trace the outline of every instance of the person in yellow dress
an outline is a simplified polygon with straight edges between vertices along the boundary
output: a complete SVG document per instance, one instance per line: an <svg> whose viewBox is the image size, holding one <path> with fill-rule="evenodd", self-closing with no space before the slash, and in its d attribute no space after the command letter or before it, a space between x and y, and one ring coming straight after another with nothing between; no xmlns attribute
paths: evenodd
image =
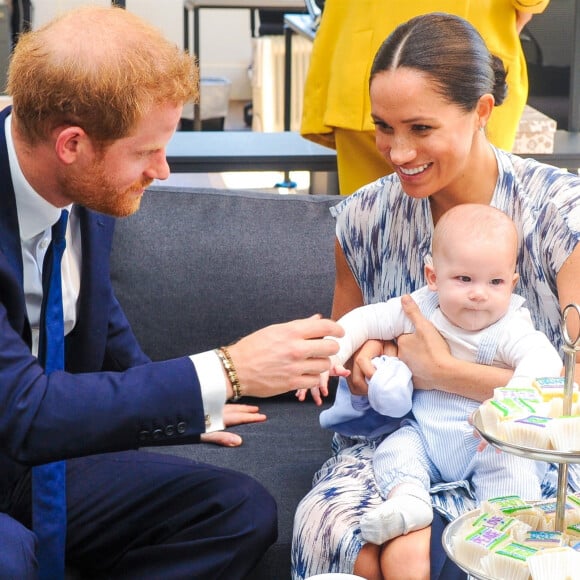
<svg viewBox="0 0 580 580"><path fill-rule="evenodd" d="M375 146L368 87L370 66L375 53L388 34L400 24L417 15L434 11L455 14L471 22L483 36L491 53L501 58L507 71L508 95L501 107L495 109L486 130L491 143L505 150L512 150L517 129L528 95L527 68L519 36L520 32L533 16L544 11L550 0L439 0L435 2L431 0L326 0L319 27L314 41L309 69L305 85L301 134L308 139L336 149L340 193L346 195L390 172L390 168Z"/></svg>

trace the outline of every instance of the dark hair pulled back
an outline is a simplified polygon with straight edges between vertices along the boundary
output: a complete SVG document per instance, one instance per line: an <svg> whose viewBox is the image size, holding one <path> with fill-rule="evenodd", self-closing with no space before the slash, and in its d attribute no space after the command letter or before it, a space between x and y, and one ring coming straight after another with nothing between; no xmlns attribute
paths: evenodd
<svg viewBox="0 0 580 580"><path fill-rule="evenodd" d="M488 92L494 96L496 106L504 102L507 92L506 73L502 60L491 54L479 32L468 22L459 17L444 13L431 13L418 16L399 26L393 32L383 43L377 52L371 69L370 80L378 73L402 67L413 69L426 73L433 79L439 93L450 102L458 105L468 112L474 110L480 97Z"/></svg>

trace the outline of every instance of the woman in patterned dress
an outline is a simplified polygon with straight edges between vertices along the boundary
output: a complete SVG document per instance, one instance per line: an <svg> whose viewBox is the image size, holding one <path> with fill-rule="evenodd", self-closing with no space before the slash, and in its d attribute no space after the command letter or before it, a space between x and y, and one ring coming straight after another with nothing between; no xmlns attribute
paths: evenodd
<svg viewBox="0 0 580 580"><path fill-rule="evenodd" d="M500 105L505 95L506 72L500 60L490 54L480 34L464 19L446 14L428 14L413 19L397 28L380 47L371 70L370 93L377 148L394 167L396 172L365 186L334 208L337 225L336 261L337 275L332 317L336 318L358 306L406 294L425 284L422 265L429 255L433 225L446 210L460 203L487 203L507 213L517 225L519 238L518 265L520 280L515 290L525 298L535 324L560 350L563 342L560 331L561 309L571 302L580 303L580 179L577 175L502 151L490 145L484 130L495 105ZM382 501L372 474L372 453L381 440L334 435L332 456L315 475L312 489L298 507L295 520L292 562L294 580L325 572L356 573L370 580L436 579L447 580L463 576L441 549L441 533L446 522L474 505L466 482L447 482L431 490L436 516L431 527L399 537L381 546L363 542L360 535L360 517ZM492 396L493 388L508 382L510 371L458 361L451 356L442 338L409 301L405 308L417 331L398 340L398 355L412 370L415 388L438 389L483 400ZM374 372L370 359L383 353L383 344L371 341L354 357L352 392L365 395L365 379ZM555 496L556 470L552 468L543 483L544 496ZM577 469L570 469L570 484L578 490Z"/></svg>

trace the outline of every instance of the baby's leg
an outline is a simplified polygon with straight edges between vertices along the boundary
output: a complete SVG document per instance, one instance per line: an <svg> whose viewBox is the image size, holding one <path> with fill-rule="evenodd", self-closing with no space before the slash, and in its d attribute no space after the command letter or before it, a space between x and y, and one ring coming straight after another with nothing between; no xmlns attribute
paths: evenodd
<svg viewBox="0 0 580 580"><path fill-rule="evenodd" d="M400 429L385 439L377 449L373 459L376 480L384 496L388 498L385 502L373 510L366 513L361 520L361 535L366 541L379 545L395 537L430 526L433 514L429 489L430 485L429 462L426 457L420 436L412 426L408 425Z"/></svg>
<svg viewBox="0 0 580 580"><path fill-rule="evenodd" d="M403 484L394 489L389 498L382 505L367 513L361 518L361 535L365 540L374 544L380 545L391 539L429 526L433 518L433 511L429 492L419 486L412 484Z"/></svg>
<svg viewBox="0 0 580 580"><path fill-rule="evenodd" d="M483 451L476 453L471 462L465 479L470 479L478 503L493 497L509 495L517 495L526 500L538 500L542 498L541 483L549 465L544 462L540 462L503 452L498 453L496 449L489 445Z"/></svg>

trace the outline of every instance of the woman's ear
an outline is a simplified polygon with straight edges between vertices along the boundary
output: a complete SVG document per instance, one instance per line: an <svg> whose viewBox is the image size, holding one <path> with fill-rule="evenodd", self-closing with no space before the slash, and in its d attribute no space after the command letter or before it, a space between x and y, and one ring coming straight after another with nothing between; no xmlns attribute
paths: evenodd
<svg viewBox="0 0 580 580"><path fill-rule="evenodd" d="M489 121L489 118L494 108L495 100L492 94L486 93L480 97L476 107L476 111L478 120L478 129L484 129Z"/></svg>
<svg viewBox="0 0 580 580"><path fill-rule="evenodd" d="M424 271L425 277L427 281L428 288L432 291L437 291L436 276L435 270L431 264L425 264Z"/></svg>
<svg viewBox="0 0 580 580"><path fill-rule="evenodd" d="M60 161L68 165L76 162L81 155L93 152L92 144L88 136L83 129L77 126L67 126L56 130L55 147L56 154Z"/></svg>

